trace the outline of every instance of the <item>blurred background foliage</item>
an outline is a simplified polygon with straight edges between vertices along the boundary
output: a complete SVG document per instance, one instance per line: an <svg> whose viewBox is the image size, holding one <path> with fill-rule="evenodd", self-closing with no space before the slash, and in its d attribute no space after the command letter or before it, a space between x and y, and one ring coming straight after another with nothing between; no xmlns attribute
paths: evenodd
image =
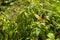
<svg viewBox="0 0 60 40"><path fill-rule="evenodd" d="M60 40L60 0L0 0L0 40ZM42 16L40 15L45 14Z"/></svg>

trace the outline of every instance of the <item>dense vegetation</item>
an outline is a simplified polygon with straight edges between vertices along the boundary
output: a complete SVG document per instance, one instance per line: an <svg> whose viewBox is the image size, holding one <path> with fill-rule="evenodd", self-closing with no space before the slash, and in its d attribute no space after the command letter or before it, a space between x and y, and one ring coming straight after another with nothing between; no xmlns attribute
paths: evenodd
<svg viewBox="0 0 60 40"><path fill-rule="evenodd" d="M0 40L60 40L60 0L0 0Z"/></svg>

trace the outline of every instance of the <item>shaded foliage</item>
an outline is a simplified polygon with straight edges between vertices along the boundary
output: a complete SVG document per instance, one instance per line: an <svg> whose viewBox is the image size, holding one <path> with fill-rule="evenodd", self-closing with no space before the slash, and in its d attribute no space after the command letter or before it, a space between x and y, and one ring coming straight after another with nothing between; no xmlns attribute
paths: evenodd
<svg viewBox="0 0 60 40"><path fill-rule="evenodd" d="M60 0L0 0L0 40L60 40Z"/></svg>

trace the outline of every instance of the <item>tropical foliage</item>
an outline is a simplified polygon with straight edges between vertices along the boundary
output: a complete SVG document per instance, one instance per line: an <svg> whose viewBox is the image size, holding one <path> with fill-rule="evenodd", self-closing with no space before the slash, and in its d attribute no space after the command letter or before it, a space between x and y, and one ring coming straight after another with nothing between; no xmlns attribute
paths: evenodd
<svg viewBox="0 0 60 40"><path fill-rule="evenodd" d="M60 0L0 0L0 40L60 40Z"/></svg>

